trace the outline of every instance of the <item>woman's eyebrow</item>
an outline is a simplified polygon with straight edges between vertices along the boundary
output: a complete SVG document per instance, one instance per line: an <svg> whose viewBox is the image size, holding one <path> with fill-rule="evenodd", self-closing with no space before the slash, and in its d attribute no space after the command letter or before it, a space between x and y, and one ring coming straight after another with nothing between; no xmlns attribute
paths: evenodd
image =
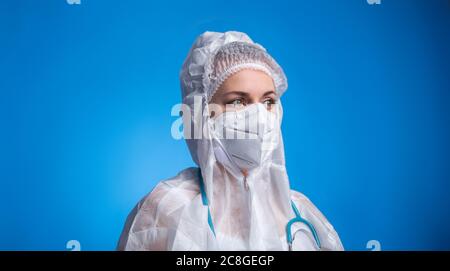
<svg viewBox="0 0 450 271"><path fill-rule="evenodd" d="M243 91L229 91L231 92L227 92L222 95L225 96L226 96L234 94L234 95L247 96L248 96L248 93Z"/></svg>
<svg viewBox="0 0 450 271"><path fill-rule="evenodd" d="M276 92L274 90L270 90L266 92L261 96L265 97L264 96L272 95L270 94L276 95Z"/></svg>

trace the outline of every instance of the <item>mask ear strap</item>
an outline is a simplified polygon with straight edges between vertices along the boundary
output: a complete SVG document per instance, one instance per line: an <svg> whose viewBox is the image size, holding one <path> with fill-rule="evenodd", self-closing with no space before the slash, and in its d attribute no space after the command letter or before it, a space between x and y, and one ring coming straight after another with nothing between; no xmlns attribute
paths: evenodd
<svg viewBox="0 0 450 271"><path fill-rule="evenodd" d="M302 218L299 211L292 200L291 201L291 205L295 214L295 217L288 222L286 226L286 231L287 241L289 246L289 250L292 250L292 244L293 240L291 230L292 224L298 222L305 224L310 230L311 231L317 245L319 249L321 249L321 245L320 240L316 231L314 227L310 222L305 219Z"/></svg>
<svg viewBox="0 0 450 271"><path fill-rule="evenodd" d="M199 167L199 179L200 189L202 200L203 205L208 207L208 223L211 230L215 237L215 231L211 215L208 199L206 193L204 186L203 178L201 173L201 169Z"/></svg>

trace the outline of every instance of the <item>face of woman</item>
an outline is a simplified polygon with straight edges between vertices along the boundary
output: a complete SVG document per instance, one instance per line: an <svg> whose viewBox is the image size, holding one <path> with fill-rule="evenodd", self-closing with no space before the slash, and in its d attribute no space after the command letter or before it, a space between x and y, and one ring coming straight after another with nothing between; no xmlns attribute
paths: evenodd
<svg viewBox="0 0 450 271"><path fill-rule="evenodd" d="M278 98L275 91L275 87L272 78L264 72L258 70L244 69L234 74L225 80L225 81L213 96L210 102L210 112L212 117L220 115L223 111L237 110L242 109L249 105L256 103L261 103L266 106L267 110L272 111L274 108L273 104L277 103Z"/></svg>

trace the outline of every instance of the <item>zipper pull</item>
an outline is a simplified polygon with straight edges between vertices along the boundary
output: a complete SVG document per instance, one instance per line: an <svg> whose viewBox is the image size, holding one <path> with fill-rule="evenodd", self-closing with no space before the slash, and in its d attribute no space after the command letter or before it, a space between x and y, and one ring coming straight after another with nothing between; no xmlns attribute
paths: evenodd
<svg viewBox="0 0 450 271"><path fill-rule="evenodd" d="M244 178L244 186L247 191L249 190L249 185L247 179L248 174L246 170L244 170L242 171Z"/></svg>

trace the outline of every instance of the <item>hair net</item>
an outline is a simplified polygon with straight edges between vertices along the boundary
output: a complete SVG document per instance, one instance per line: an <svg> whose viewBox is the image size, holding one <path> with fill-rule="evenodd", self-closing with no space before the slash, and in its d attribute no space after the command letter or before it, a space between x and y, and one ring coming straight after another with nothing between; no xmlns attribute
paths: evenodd
<svg viewBox="0 0 450 271"><path fill-rule="evenodd" d="M332 226L314 205L301 193L291 190L285 165L283 141L280 130L279 140L273 151L251 175L244 176L238 172L231 171L218 162L215 150L216 137L212 131L211 120L207 110L209 101L221 84L231 75L243 69L256 69L267 73L273 80L277 92L280 97L287 87L287 80L281 68L262 46L254 43L245 33L230 31L225 33L205 32L196 39L181 69L180 76L183 101L192 111L196 111L195 104L200 103L201 111L183 115L184 126L200 126L201 137L192 136L196 131L185 131L186 140L193 159L199 167L185 169L176 176L161 182L138 204L129 216L117 248L125 250L285 250L289 248L287 239L293 239L292 248L300 250L326 249L331 250L344 249L336 232ZM286 230L288 222L295 222L296 218L309 221L305 223L295 223L288 235ZM276 104L281 122L282 110L281 103Z"/></svg>
<svg viewBox="0 0 450 271"><path fill-rule="evenodd" d="M206 32L199 37L192 47L184 63L180 74L180 78L183 97L187 97L193 94L204 94L208 102L221 84L232 74L247 68L260 70L266 72L274 81L275 86L279 96L287 89L287 79L282 69L260 44L254 43L245 33L230 31L225 33L210 32Z"/></svg>

